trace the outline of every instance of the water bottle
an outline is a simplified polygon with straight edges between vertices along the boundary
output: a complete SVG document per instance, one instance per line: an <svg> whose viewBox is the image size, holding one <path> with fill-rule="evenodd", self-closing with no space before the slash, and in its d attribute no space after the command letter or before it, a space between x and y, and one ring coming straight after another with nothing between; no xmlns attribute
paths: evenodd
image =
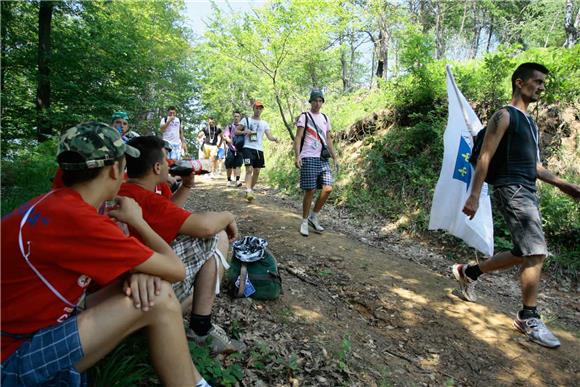
<svg viewBox="0 0 580 387"><path fill-rule="evenodd" d="M169 174L176 176L187 176L193 174L198 175L210 173L211 169L210 162L207 160L179 160L169 167Z"/></svg>
<svg viewBox="0 0 580 387"><path fill-rule="evenodd" d="M120 206L116 200L109 200L104 202L104 211L105 215L108 211L115 209L116 209ZM128 227L128 225L113 218L111 218L117 225L126 236L130 235Z"/></svg>

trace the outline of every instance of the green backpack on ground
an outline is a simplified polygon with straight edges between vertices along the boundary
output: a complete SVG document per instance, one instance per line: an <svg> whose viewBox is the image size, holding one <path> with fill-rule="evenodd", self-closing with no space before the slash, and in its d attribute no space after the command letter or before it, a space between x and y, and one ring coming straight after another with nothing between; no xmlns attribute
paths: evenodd
<svg viewBox="0 0 580 387"><path fill-rule="evenodd" d="M248 296L255 299L264 300L272 300L277 299L282 291L281 277L279 273L276 261L273 255L264 247L259 259L252 259L252 261L243 261L238 258L238 254L236 250L236 244L234 244L234 252L229 270L227 276L232 288L234 296L239 297ZM249 280L250 284L246 283L246 276ZM245 237L249 239L255 237Z"/></svg>

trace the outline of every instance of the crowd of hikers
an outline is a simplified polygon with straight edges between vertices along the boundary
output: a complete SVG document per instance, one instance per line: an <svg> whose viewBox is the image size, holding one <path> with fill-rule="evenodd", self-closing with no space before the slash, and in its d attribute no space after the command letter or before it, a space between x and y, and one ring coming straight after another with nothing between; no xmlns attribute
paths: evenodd
<svg viewBox="0 0 580 387"><path fill-rule="evenodd" d="M212 311L228 261L231 243L239 237L236 219L232 212L191 212L183 208L194 187L194 174L176 178L169 175L170 166L189 152L175 107L170 107L160 122L160 136L141 136L129 129L129 116L123 112L113 113L110 125L94 121L81 123L65 131L59 141L57 159L59 167L50 192L27 202L2 219L2 270L1 275L2 307L1 380L3 386L85 385L85 372L134 332L146 328L152 363L164 386L209 386L192 362L187 340L209 347L212 355L246 350L244 342L230 338L222 328L212 322ZM463 211L472 218L477 211L481 187L495 158L502 160L491 184L513 238L514 248L477 265L455 264L451 270L468 301L476 301L473 287L481 274L517 265L521 266L523 309L519 311L513 324L533 341L547 347L559 347L559 341L543 323L536 308L539 277L547 250L542 228L535 187L538 178L557 187L575 198L580 197L580 187L557 178L541 166L538 149L538 129L527 110L529 103L537 101L548 71L543 65L528 63L519 66L512 76L513 96L511 103L492 115L476 169L472 192ZM297 230L302 236L325 231L318 216L328 198L339 166L332 140L331 120L321 110L326 100L319 89L310 93L310 109L296 119L295 164L300 170L300 187L304 191L302 218ZM232 122L222 130L211 117L198 136L203 157L209 160L211 177L220 175L220 158L224 158L228 187L244 187L247 202L255 200L255 185L265 164L263 138L279 142L261 116L265 105L257 99L248 118L235 110ZM241 166L245 166L245 179L241 181ZM311 212L315 191L320 191Z"/></svg>

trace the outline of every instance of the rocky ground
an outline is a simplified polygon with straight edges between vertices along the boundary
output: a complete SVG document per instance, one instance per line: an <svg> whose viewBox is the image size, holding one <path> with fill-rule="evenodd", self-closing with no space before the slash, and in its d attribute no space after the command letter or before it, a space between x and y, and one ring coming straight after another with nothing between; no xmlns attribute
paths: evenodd
<svg viewBox="0 0 580 387"><path fill-rule="evenodd" d="M245 201L241 190L225 187L222 181L198 179L195 191L187 205L190 210L230 210L237 215L241 235L256 235L267 239L278 261L283 279L284 294L276 301L264 302L247 299L233 299L225 294L219 297L215 315L218 322L231 333L240 337L249 347L245 354L222 358L224 364L243 363L244 376L240 386L312 386L519 385L580 385L579 346L580 306L577 299L578 291L570 283L547 277L543 279L540 306L549 325L562 340L562 347L556 350L545 349L528 341L511 326L514 311L519 307L519 290L514 270L481 278L479 303L467 303L458 296L455 282L449 274L450 261L446 248L397 234L395 228L379 219L355 219L343 210L328 208L321 218L327 229L322 235L312 233L307 239L299 234L299 202L270 189L259 187L257 200L250 204Z"/></svg>

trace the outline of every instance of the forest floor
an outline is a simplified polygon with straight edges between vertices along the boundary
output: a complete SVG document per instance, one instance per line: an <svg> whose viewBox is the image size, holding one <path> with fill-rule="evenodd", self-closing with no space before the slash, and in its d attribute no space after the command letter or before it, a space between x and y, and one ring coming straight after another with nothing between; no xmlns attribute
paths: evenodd
<svg viewBox="0 0 580 387"><path fill-rule="evenodd" d="M231 211L237 216L240 235L254 235L268 239L270 249L277 258L283 280L284 294L276 301L257 301L250 299L233 299L224 293L219 297L214 312L215 320L232 334L237 335L248 345L248 350L237 358L222 357L224 364L241 362L244 374L241 386L403 386L438 385L477 386L518 385L535 386L556 385L567 386L580 385L580 306L576 285L544 274L539 302L544 318L563 344L558 350L548 349L532 343L512 328L512 318L521 305L516 270L481 277L478 303L465 302L459 296L456 284L450 273L451 260L445 247L401 235L381 219L356 219L343 210L327 207L321 215L321 223L327 228L323 234L310 233L308 238L298 233L301 203L299 199L288 197L275 190L259 185L255 202L247 204L242 189L226 188L224 179L214 180L199 178L186 208L196 211Z"/></svg>

